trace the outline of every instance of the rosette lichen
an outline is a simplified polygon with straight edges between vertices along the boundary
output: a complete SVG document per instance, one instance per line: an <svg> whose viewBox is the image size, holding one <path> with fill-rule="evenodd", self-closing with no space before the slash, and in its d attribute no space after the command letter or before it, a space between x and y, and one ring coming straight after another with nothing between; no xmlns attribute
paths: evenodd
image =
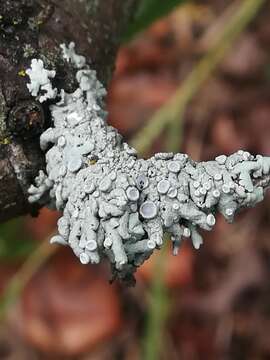
<svg viewBox="0 0 270 360"><path fill-rule="evenodd" d="M220 155L214 161L202 162L194 162L186 154L158 153L146 160L137 158L137 151L125 143L117 130L107 124L103 101L106 92L101 83L97 80L95 71L90 70L80 56L81 69L77 73L78 89L70 95L61 89L59 102L50 106L54 126L42 133L40 140L41 149L46 151L46 173L40 172L33 185L29 189L29 202L37 202L63 211L63 215L58 222L58 235L54 236L50 241L70 246L82 264L99 263L102 258L107 257L112 265L113 273L121 279L132 280L135 271L154 251L162 246L164 233L168 233L172 241L173 253L177 254L182 238L190 238L194 247L198 249L203 241L198 229L211 230L216 222L215 215L218 210L230 223L239 209L252 206L263 199L265 189L269 182L270 158L259 155L255 156L241 150L229 156ZM66 47L62 46L67 61L78 60L74 52L74 46L70 47L68 53Z"/></svg>

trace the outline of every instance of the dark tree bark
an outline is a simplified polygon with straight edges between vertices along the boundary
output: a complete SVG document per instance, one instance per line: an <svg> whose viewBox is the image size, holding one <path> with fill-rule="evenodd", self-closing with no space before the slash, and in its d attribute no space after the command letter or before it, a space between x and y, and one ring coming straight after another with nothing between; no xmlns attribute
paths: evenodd
<svg viewBox="0 0 270 360"><path fill-rule="evenodd" d="M49 103L41 105L30 96L26 86L29 79L24 73L29 66L32 58L41 58L48 69L56 68L57 74L54 85L67 91L74 91L76 86L74 70L63 61L59 45L63 43L75 42L77 52L85 56L91 63L91 67L96 69L99 79L106 84L110 79L121 34L134 12L138 0L7 0L1 0L0 9L0 222L22 214L37 212L37 208L29 205L27 198L27 190L40 169L44 168L44 156L39 147L39 134L50 125L50 115L48 109Z"/></svg>

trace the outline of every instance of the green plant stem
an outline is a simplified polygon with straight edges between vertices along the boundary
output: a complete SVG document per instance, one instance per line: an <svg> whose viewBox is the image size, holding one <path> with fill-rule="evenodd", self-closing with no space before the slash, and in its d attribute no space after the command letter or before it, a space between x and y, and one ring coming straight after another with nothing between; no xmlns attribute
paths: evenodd
<svg viewBox="0 0 270 360"><path fill-rule="evenodd" d="M171 99L162 107L154 115L148 122L145 127L140 130L134 138L131 145L136 148L140 153L144 153L148 151L153 142L162 132L166 128L168 124L181 121L183 115L187 105L216 68L223 58L226 53L231 47L238 36L246 27L255 16L266 0L242 0L239 4L237 9L221 31L214 44L208 52L191 72L184 82L178 89Z"/></svg>
<svg viewBox="0 0 270 360"><path fill-rule="evenodd" d="M164 269L166 257L166 246L163 246L159 255L156 260L154 265L155 275L152 282L149 296L150 295L148 307L149 310L147 315L146 326L143 342L143 359L148 360L158 360L161 349L165 323L169 310L169 301L167 289L165 284L165 280Z"/></svg>
<svg viewBox="0 0 270 360"><path fill-rule="evenodd" d="M14 275L11 279L6 288L3 295L0 300L0 320L4 320L6 315L11 307L15 304L19 297L22 291L25 287L32 277L51 256L55 253L58 248L57 245L52 246L49 241L50 236L30 255L21 267Z"/></svg>

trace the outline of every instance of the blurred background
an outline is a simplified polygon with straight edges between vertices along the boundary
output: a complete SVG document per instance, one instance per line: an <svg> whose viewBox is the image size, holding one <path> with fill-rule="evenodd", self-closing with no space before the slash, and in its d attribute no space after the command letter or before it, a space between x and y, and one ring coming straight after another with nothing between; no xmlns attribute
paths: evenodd
<svg viewBox="0 0 270 360"><path fill-rule="evenodd" d="M270 195L255 208L242 212L232 226L219 217L213 232L204 234L205 243L198 252L186 241L177 256L171 256L169 242L137 271L137 285L130 289L117 282L110 284L110 270L107 264L82 266L69 249L49 244L48 240L55 230L58 213L43 208L37 218L26 217L13 220L0 226L0 359L19 360L59 359L94 360L125 360L270 359ZM138 13L124 36L107 99L110 123L146 157L158 151L175 151L188 153L194 160L209 160L222 153L229 154L239 149L270 155L270 1L256 0L229 1L221 0L188 1L174 0L142 0Z"/></svg>

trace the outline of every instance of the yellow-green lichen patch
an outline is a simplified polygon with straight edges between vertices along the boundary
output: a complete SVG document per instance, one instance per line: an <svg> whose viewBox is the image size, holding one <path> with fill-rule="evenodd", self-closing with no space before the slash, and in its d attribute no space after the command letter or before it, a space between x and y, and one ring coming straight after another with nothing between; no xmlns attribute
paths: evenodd
<svg viewBox="0 0 270 360"><path fill-rule="evenodd" d="M26 76L26 73L24 69L21 69L18 73L19 76L24 77Z"/></svg>
<svg viewBox="0 0 270 360"><path fill-rule="evenodd" d="M3 145L7 145L11 143L11 139L8 137L4 138L2 139L1 137L0 139L0 144Z"/></svg>

